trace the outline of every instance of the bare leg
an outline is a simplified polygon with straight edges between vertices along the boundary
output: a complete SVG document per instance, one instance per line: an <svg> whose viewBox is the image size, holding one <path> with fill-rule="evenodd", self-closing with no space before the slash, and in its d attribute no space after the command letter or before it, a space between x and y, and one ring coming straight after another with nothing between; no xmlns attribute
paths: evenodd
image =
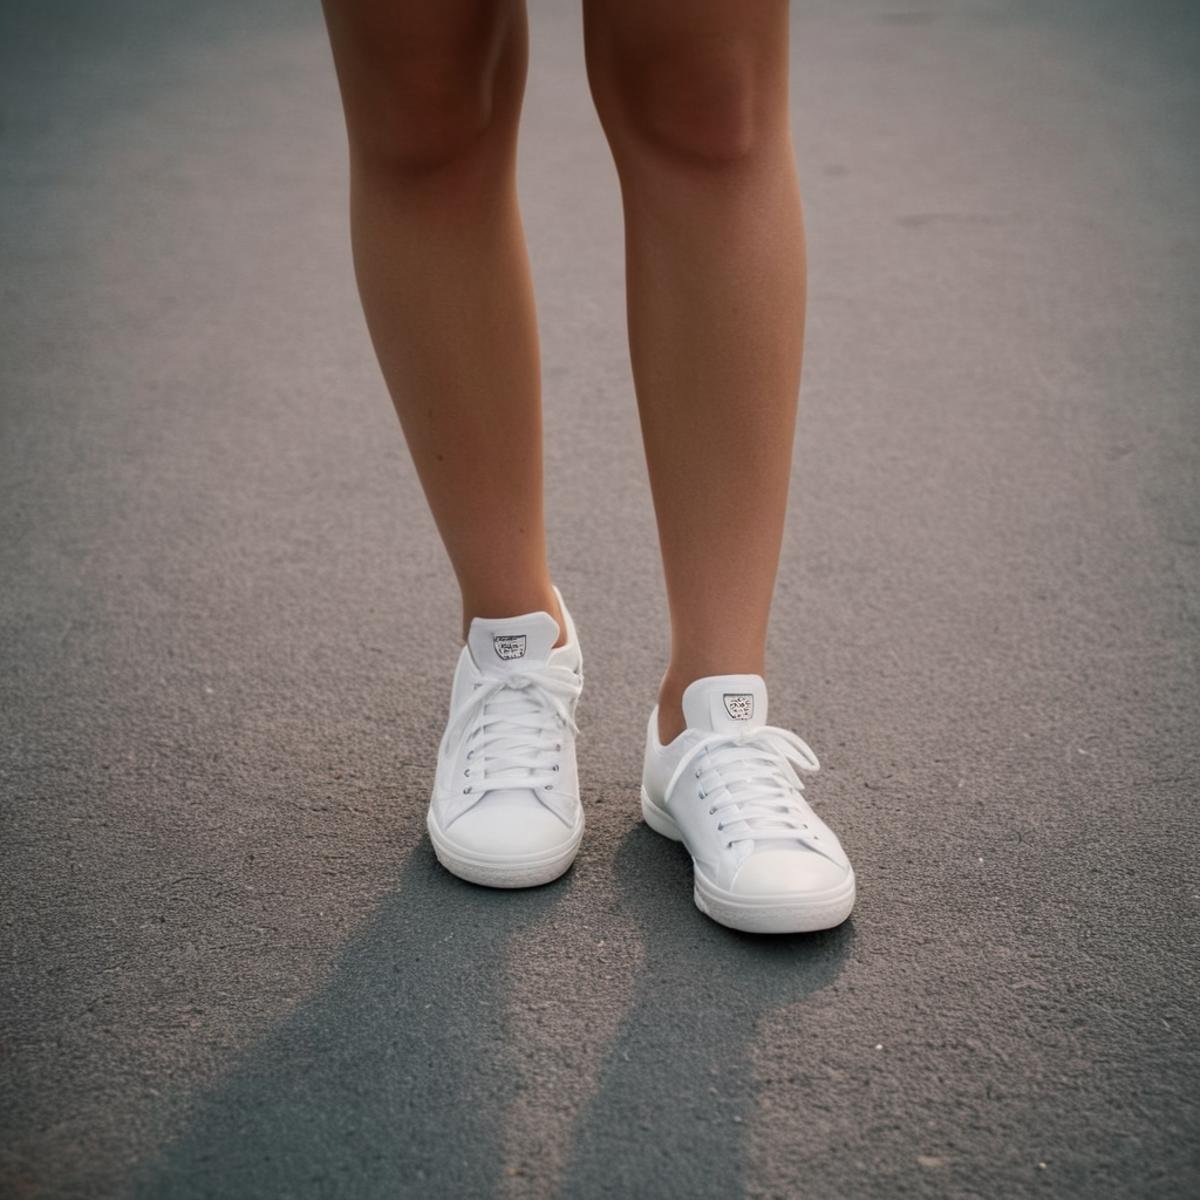
<svg viewBox="0 0 1200 1200"><path fill-rule="evenodd" d="M531 283L515 188L515 152L527 57L527 22L522 0L432 0L428 3L395 3L390 0L325 0L325 11L346 114L350 150L352 239L356 272L370 333L422 484L461 587L464 631L473 616L497 617L544 609L562 622L547 570L543 515L539 355Z"/></svg>
<svg viewBox="0 0 1200 1200"><path fill-rule="evenodd" d="M629 334L638 403L661 542L672 629L670 661L660 691L660 736L670 739L684 727L679 701L688 682L708 674L763 673L765 639L785 516L804 334L805 256L801 205L788 117L788 13L786 0L691 0L584 0L589 81L620 175L625 212Z"/></svg>

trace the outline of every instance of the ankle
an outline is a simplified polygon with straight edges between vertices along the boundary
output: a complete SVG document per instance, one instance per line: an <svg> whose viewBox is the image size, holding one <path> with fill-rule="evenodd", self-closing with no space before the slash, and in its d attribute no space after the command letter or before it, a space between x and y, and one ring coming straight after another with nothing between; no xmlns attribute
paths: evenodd
<svg viewBox="0 0 1200 1200"><path fill-rule="evenodd" d="M502 591L493 591L486 594L462 591L462 632L465 641L472 620L478 617L491 620L541 611L549 613L559 625L559 637L555 643L556 648L567 641L566 622L555 592L548 579L528 586L508 586Z"/></svg>
<svg viewBox="0 0 1200 1200"><path fill-rule="evenodd" d="M658 736L660 744L665 745L673 740L687 727L682 708L682 696L685 684L678 684L664 676L658 695Z"/></svg>
<svg viewBox="0 0 1200 1200"><path fill-rule="evenodd" d="M661 681L658 694L658 734L660 743L665 745L683 732L687 725L682 706L683 693L690 684L698 679L717 675L736 674L763 674L764 668L761 656L749 656L719 661L697 662L691 665L669 666Z"/></svg>

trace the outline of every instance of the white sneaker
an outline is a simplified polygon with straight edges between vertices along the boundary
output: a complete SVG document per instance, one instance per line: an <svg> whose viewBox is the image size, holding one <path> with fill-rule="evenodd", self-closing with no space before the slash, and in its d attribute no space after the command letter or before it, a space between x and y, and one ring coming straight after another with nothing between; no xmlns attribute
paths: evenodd
<svg viewBox="0 0 1200 1200"><path fill-rule="evenodd" d="M535 612L511 618L473 619L457 665L452 688L449 721L440 745L434 791L426 821L437 858L452 873L473 883L508 888L542 885L564 874L576 856L584 825L577 778L574 713L582 685L582 661L575 626L555 587L567 631L566 643L554 649L561 630L549 612Z"/></svg>
<svg viewBox="0 0 1200 1200"><path fill-rule="evenodd" d="M699 678L686 688L682 702L687 728L665 747L658 740L658 707L650 715L641 798L644 818L655 831L685 844L694 862L694 900L699 909L724 926L749 932L784 933L830 929L848 918L855 900L855 874L836 836L813 812L803 797L799 772L816 772L820 765L812 749L793 732L765 724L768 706L766 684L758 675L728 675Z"/></svg>

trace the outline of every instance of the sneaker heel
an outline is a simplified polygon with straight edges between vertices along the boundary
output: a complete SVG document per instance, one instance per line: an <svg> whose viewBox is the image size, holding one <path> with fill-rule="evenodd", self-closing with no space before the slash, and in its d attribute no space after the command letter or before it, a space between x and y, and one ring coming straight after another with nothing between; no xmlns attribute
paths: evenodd
<svg viewBox="0 0 1200 1200"><path fill-rule="evenodd" d="M682 835L673 817L650 799L644 785L641 789L641 802L642 814L645 821L654 831L674 841L682 841Z"/></svg>

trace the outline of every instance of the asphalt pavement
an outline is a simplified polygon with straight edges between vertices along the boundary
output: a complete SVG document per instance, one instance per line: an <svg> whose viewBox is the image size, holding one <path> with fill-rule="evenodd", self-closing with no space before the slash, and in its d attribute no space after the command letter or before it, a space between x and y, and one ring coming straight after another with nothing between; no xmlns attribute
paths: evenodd
<svg viewBox="0 0 1200 1200"><path fill-rule="evenodd" d="M1200 19L1191 5L1104 0L817 0L793 5L793 115L808 221L811 306L794 485L770 647L772 716L810 740L825 766L810 791L857 865L860 903L834 933L769 940L725 932L692 907L686 855L639 824L637 793L643 725L664 660L665 604L624 341L620 214L614 171L586 92L577 4L536 2L520 176L543 325L551 565L578 622L587 668L580 755L588 833L576 867L555 886L507 895L463 885L437 868L422 823L459 635L451 577L371 355L349 268L343 123L316 3L49 0L0 9L0 389L0 1193L6 1196L271 1197L1193 1197L1200 1194L1200 881L1196 803L1200 772L1200 251Z"/></svg>

